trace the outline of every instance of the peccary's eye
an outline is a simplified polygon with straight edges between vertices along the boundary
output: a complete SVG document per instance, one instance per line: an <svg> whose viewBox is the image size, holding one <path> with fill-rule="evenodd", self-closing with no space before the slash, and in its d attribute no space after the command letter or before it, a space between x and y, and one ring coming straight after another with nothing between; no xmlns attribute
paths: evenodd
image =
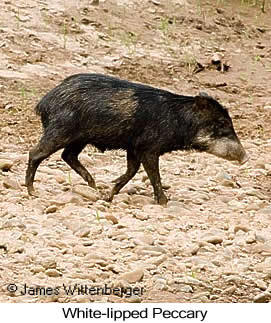
<svg viewBox="0 0 271 323"><path fill-rule="evenodd" d="M231 135L232 131L232 127L231 123L227 120L221 120L217 125L214 131L215 131L216 135L220 137L228 136Z"/></svg>
<svg viewBox="0 0 271 323"><path fill-rule="evenodd" d="M232 131L232 125L230 121L226 119L222 119L217 121L213 129L214 133L214 136L222 137L231 135Z"/></svg>

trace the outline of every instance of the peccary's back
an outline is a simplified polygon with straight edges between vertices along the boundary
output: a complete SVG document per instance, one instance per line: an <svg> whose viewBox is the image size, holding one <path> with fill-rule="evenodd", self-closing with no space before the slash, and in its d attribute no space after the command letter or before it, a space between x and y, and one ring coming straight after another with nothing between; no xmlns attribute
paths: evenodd
<svg viewBox="0 0 271 323"><path fill-rule="evenodd" d="M121 148L126 149L128 145L133 144L139 141L141 145L148 145L149 142L156 141L162 136L166 138L173 135L178 127L176 115L176 107L182 103L188 102L193 103L194 97L180 96L164 90L158 89L145 85L131 82L108 76L97 74L79 74L68 77L60 84L45 95L36 107L36 112L40 115L44 129L48 127L53 128L61 128L70 133L75 133L78 138L88 138L88 142L98 147L106 147L103 149L114 149Z"/></svg>

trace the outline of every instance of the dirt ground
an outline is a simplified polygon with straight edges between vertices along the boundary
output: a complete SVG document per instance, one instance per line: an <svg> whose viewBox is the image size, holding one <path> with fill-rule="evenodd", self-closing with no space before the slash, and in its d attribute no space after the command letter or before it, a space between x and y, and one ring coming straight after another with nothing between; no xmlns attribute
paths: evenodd
<svg viewBox="0 0 271 323"><path fill-rule="evenodd" d="M261 7L262 1L131 0L77 1L43 0L2 0L0 7L0 203L0 302L262 302L269 302L271 298L271 122L271 4L265 0L264 13ZM182 94L195 95L202 90L213 96L229 109L237 133L250 157L250 161L241 167L208 154L176 152L162 156L160 168L163 184L170 201L167 208L154 204L152 188L142 167L135 177L110 204L100 197L112 187L111 181L126 170L125 152L119 151L101 153L89 146L79 157L95 178L99 189L96 193L60 159L61 152L54 154L39 167L34 185L40 197L27 196L24 180L29 148L36 144L41 134L40 120L34 113L34 106L46 92L67 76L82 72L98 72L152 85ZM67 295L64 286L73 286L103 287L144 288L144 294L125 298L114 295L93 295L75 290L74 295Z"/></svg>

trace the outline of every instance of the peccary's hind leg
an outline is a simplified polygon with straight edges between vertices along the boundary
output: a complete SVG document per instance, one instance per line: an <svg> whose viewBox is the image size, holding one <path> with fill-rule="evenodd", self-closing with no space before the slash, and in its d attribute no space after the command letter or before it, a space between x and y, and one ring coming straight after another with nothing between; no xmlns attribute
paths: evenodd
<svg viewBox="0 0 271 323"><path fill-rule="evenodd" d="M25 183L29 195L34 195L34 189L33 184L36 171L41 162L52 154L58 150L62 148L62 147L57 145L52 141L48 140L44 135L40 140L36 147L33 148L29 153L29 157L28 166L26 172Z"/></svg>
<svg viewBox="0 0 271 323"><path fill-rule="evenodd" d="M134 177L138 170L140 166L140 161L135 155L132 151L128 150L127 153L127 169L125 174L119 177L113 181L115 184L108 199L108 201L112 201L113 198L116 193L117 195L119 191Z"/></svg>
<svg viewBox="0 0 271 323"><path fill-rule="evenodd" d="M89 186L96 189L96 185L94 180L93 178L87 170L80 162L78 159L78 156L83 149L86 145L86 144L78 142L73 142L66 147L63 152L62 155L63 160L76 172L87 182Z"/></svg>
<svg viewBox="0 0 271 323"><path fill-rule="evenodd" d="M141 160L144 168L150 180L154 190L154 195L157 202L161 205L166 205L167 203L167 198L164 193L162 187L159 170L159 157L146 154L145 155L141 157L143 158Z"/></svg>

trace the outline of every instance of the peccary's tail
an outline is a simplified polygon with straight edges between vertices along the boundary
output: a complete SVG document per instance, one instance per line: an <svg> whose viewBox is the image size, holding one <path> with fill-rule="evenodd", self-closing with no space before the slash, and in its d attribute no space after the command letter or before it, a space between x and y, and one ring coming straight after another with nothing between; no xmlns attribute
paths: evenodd
<svg viewBox="0 0 271 323"><path fill-rule="evenodd" d="M35 110L36 115L41 116L42 111L41 113L42 110L41 107L41 104L42 106L41 101L36 105Z"/></svg>
<svg viewBox="0 0 271 323"><path fill-rule="evenodd" d="M37 115L41 117L42 125L44 129L48 126L49 122L49 115L45 105L43 101L42 99L36 106L35 109L36 116Z"/></svg>

